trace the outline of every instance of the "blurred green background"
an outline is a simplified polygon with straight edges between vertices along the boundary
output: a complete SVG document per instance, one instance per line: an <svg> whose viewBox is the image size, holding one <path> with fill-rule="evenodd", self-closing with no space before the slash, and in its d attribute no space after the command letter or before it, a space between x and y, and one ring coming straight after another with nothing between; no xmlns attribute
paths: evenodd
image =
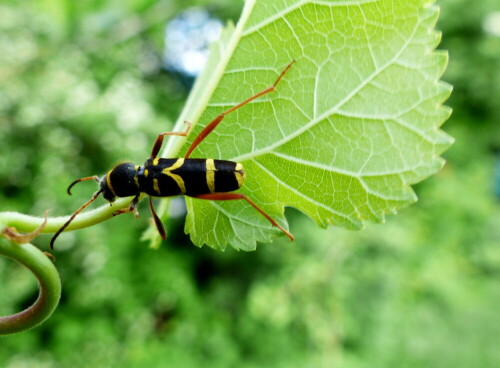
<svg viewBox="0 0 500 368"><path fill-rule="evenodd" d="M295 211L287 211L296 243L281 239L250 253L195 248L184 233L182 207L165 223L170 236L161 249L151 250L139 240L148 223L148 210L141 203L142 219L124 215L99 225L60 236L55 254L64 286L59 308L45 324L31 331L0 338L0 367L31 367L483 367L500 367L500 203L500 3L496 0L442 0L438 28L444 33L440 48L450 50L450 63L444 79L455 86L448 103L455 111L444 128L457 141L445 155L448 163L440 173L415 187L420 202L381 225L370 225L361 233L334 228L323 230ZM93 184L81 184L70 198L64 191L74 178L106 172L118 160L144 161L158 132L169 131L181 109L199 65L185 65L175 57L200 55L200 49L183 50L194 42L181 39L191 28L175 33L187 19L207 23L207 12L211 31L221 26L216 19L237 21L243 3L237 1L138 0L88 1L54 0L27 1L3 0L0 5L0 209L38 215L51 208L51 215L71 213L96 190ZM38 293L36 282L28 272L10 260L0 259L0 315L16 312L30 305ZM35 243L46 250L50 236L41 236Z"/></svg>

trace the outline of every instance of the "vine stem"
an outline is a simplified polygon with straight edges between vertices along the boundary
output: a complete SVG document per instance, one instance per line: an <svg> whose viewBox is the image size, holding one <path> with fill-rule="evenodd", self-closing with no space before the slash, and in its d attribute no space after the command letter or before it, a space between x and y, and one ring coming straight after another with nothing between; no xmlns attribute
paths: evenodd
<svg viewBox="0 0 500 368"><path fill-rule="evenodd" d="M50 316L57 306L61 295L61 284L58 272L54 265L43 252L31 244L19 244L0 235L0 256L8 257L18 262L30 270L39 281L39 296L32 306L18 313L0 317L0 335L16 333L32 328L40 324ZM0 212L0 233L9 228L19 232L52 233L56 231L68 220L70 216L49 218L37 217L14 212ZM91 226L111 218L117 210L129 206L131 198L120 198L111 205L105 205L78 215L75 219L65 230L75 230Z"/></svg>
<svg viewBox="0 0 500 368"><path fill-rule="evenodd" d="M5 238L0 238L0 255L4 255L17 261L27 268L37 277L40 287L38 298L32 305L23 311L9 316L0 317L0 335L10 334L20 332L34 327L46 320L50 316L57 306L61 295L61 284L58 272L53 264L44 253L34 246L28 243L24 244L18 244Z"/></svg>
<svg viewBox="0 0 500 368"><path fill-rule="evenodd" d="M110 204L104 205L95 209L79 214L69 226L64 231L80 229L89 227L114 217L114 213L123 208L128 207L132 198L121 198ZM7 212L0 212L0 227L6 226L10 226L21 232L29 232L33 231L41 225L44 221L44 217L37 217L19 213L6 211ZM70 216L62 217L49 217L46 225L41 232L44 233L54 233L68 220Z"/></svg>

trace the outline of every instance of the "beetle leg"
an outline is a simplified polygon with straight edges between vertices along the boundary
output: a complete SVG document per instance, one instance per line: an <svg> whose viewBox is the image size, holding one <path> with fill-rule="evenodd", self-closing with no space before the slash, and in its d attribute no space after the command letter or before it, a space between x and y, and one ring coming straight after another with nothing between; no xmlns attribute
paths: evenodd
<svg viewBox="0 0 500 368"><path fill-rule="evenodd" d="M136 207L138 203L140 195L138 195L134 197L130 204L128 208L124 208L116 211L113 213L113 216L115 216L126 213L133 212L136 219L137 217L138 219L139 215L138 211Z"/></svg>
<svg viewBox="0 0 500 368"><path fill-rule="evenodd" d="M149 195L149 203L152 215L153 215L153 218L158 231L162 239L165 240L166 238L166 233L163 225L161 221L154 208L151 195L150 197Z"/></svg>
<svg viewBox="0 0 500 368"><path fill-rule="evenodd" d="M153 197L149 196L149 203L155 224L163 240L167 239L166 238L166 233L162 223L153 206L152 198ZM138 218L139 216L138 212L136 208L139 200L139 195L133 199L128 208L121 209L113 213L113 217L114 216L130 212L134 212L135 217Z"/></svg>
<svg viewBox="0 0 500 368"><path fill-rule="evenodd" d="M220 201L231 200L240 200L242 199L246 201L255 209L260 213L274 226L280 229L290 240L290 241L294 241L294 236L288 231L282 227L270 216L263 210L259 207L249 198L243 194L239 193L212 193L208 194L204 194L191 197L194 198L208 200Z"/></svg>
<svg viewBox="0 0 500 368"><path fill-rule="evenodd" d="M150 158L156 158L161 148L163 142L164 136L187 136L188 133L192 125L190 122L186 121L184 122L187 126L186 130L183 132L168 132L160 133L157 138L154 144Z"/></svg>
<svg viewBox="0 0 500 368"><path fill-rule="evenodd" d="M294 60L288 64L280 74L274 83L274 84L259 92L247 99L243 101L232 107L220 114L212 121L198 134L185 154L185 158L189 157L194 149L211 133L224 118L228 114L236 110L254 100L270 92L274 91L277 85L281 80L285 74L292 66L296 62Z"/></svg>

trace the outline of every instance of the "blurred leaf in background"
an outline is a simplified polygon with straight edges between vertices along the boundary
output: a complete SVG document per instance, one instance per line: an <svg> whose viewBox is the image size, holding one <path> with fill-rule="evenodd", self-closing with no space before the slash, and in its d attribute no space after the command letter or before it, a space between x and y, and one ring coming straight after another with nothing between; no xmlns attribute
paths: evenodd
<svg viewBox="0 0 500 368"><path fill-rule="evenodd" d="M63 280L63 298L53 317L37 329L0 339L0 363L1 367L84 367L93 366L158 367L306 367L496 367L500 364L498 302L500 295L500 207L494 192L495 151L499 149L500 43L497 1L442 0L438 28L444 32L441 48L450 50L449 68L444 78L456 87L448 103L455 113L445 128L457 141L445 155L449 164L435 177L415 187L421 201L381 226L371 225L363 232L318 229L313 222L292 210L287 212L292 228L300 228L296 247L283 239L249 254L230 250L223 253L193 247L183 232L184 218L173 218L167 223L171 235L161 250L150 251L138 240L147 220L124 216L86 230L65 234L60 239L57 265ZM0 202L5 209L40 215L49 207L52 215L70 212L94 191L93 185L81 186L71 198L64 193L68 183L84 175L103 173L119 159L144 160L157 133L171 129L186 96L191 77L164 68L165 34L169 22L194 4L209 10L210 18L236 21L243 4L229 0L203 1L10 1L0 4ZM35 300L37 289L22 268L0 258L0 315L20 310ZM48 236L37 243L46 250Z"/></svg>

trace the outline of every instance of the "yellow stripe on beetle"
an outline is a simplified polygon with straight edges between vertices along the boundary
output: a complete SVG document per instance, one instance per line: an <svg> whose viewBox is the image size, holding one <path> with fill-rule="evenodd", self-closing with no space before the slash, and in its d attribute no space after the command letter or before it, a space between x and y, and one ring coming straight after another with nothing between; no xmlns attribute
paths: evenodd
<svg viewBox="0 0 500 368"><path fill-rule="evenodd" d="M184 158L179 158L173 165L169 167L162 170L162 173L172 178L177 184L182 194L186 193L186 189L184 181L180 175L174 174L171 171L175 170L181 167L184 163Z"/></svg>
<svg viewBox="0 0 500 368"><path fill-rule="evenodd" d="M211 194L215 192L215 170L216 172L215 164L213 159L206 159L206 177L207 185Z"/></svg>
<svg viewBox="0 0 500 368"><path fill-rule="evenodd" d="M161 191L160 191L158 183L158 179L156 178L154 178L153 181L153 188L158 195L161 195Z"/></svg>
<svg viewBox="0 0 500 368"><path fill-rule="evenodd" d="M238 183L239 188L241 188L246 178L246 174L241 163L236 163L235 170L234 175L235 173L235 177Z"/></svg>
<svg viewBox="0 0 500 368"><path fill-rule="evenodd" d="M134 180L136 187L140 188L139 187L139 179L137 174L135 176L134 174ZM136 172L137 173L137 171L138 171L140 167L139 165L135 165L134 168Z"/></svg>
<svg viewBox="0 0 500 368"><path fill-rule="evenodd" d="M116 196L116 192L115 192L111 182L110 173L111 175L112 170L110 171L106 174L106 183L111 192L112 192L114 196Z"/></svg>

